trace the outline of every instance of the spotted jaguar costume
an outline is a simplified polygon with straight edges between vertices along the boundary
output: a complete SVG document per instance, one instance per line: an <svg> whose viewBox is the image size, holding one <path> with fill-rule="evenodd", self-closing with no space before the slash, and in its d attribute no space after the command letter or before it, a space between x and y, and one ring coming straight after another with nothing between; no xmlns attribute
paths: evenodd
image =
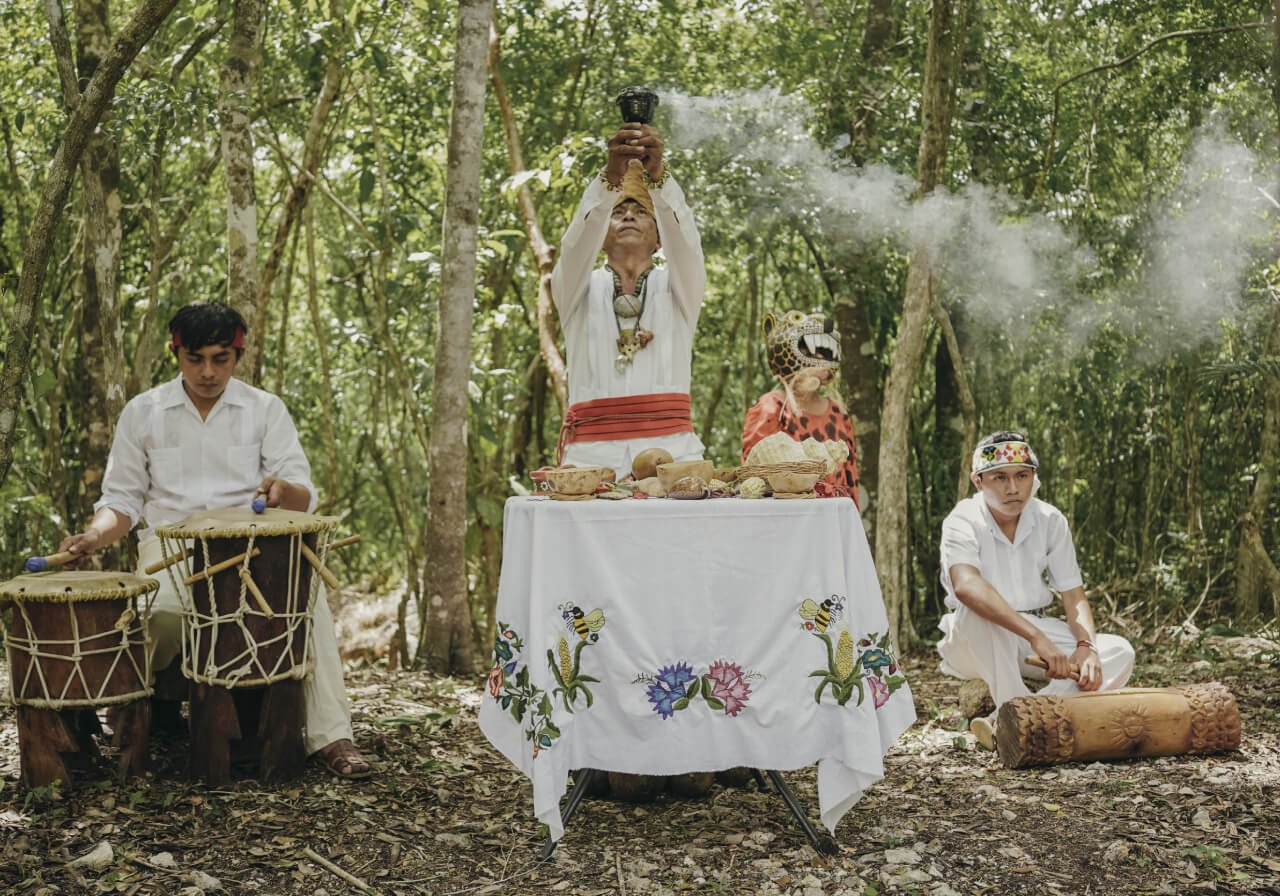
<svg viewBox="0 0 1280 896"><path fill-rule="evenodd" d="M804 369L838 368L841 360L839 334L834 327L834 321L821 314L790 311L780 319L766 313L763 324L763 331L767 346L768 363L775 376L782 382Z"/></svg>
<svg viewBox="0 0 1280 896"><path fill-rule="evenodd" d="M849 449L848 459L834 472L823 480L838 494L846 494L858 502L857 444L852 420L838 401L830 400L825 412L818 414L802 412L791 401L785 386L796 374L806 370L837 369L841 359L839 336L831 319L821 314L792 311L779 318L766 314L763 325L770 367L781 386L761 396L748 411L744 421L742 451L743 460L760 439L782 431L800 442L811 437L819 441L844 441Z"/></svg>

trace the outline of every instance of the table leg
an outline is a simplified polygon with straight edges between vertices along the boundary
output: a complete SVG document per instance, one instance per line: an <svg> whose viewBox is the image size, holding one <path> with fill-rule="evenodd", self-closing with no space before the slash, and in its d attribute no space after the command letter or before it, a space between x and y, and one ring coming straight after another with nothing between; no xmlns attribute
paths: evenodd
<svg viewBox="0 0 1280 896"><path fill-rule="evenodd" d="M562 826L567 827L569 821L576 812L594 776L599 772L595 769L581 769L578 774L574 787L562 811ZM538 860L544 861L549 860L555 849L556 842L549 835Z"/></svg>
<svg viewBox="0 0 1280 896"><path fill-rule="evenodd" d="M778 771L770 769L766 773L784 801L818 852L829 855L838 853L838 847L831 835L821 834L812 826L795 796Z"/></svg>

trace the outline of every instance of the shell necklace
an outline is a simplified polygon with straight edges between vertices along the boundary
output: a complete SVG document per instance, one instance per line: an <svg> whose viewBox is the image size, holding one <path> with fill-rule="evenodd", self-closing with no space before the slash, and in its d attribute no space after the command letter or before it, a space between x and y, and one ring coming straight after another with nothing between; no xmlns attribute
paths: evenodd
<svg viewBox="0 0 1280 896"><path fill-rule="evenodd" d="M654 334L639 325L647 304L647 280L653 268L649 268L638 277L633 293L623 293L620 275L610 265L605 264L613 279L613 291L612 308L618 333L616 342L618 351L614 364L616 370L621 374L634 360L635 354L653 340Z"/></svg>

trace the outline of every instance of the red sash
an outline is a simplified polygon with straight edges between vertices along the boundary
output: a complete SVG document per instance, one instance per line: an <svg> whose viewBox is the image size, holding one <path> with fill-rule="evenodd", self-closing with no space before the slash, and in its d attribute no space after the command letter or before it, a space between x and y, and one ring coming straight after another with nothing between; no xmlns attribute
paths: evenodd
<svg viewBox="0 0 1280 896"><path fill-rule="evenodd" d="M609 441L694 432L691 417L690 397L685 393L658 393L599 399L576 403L569 407L561 430L558 448L558 460L562 459L566 446L583 441Z"/></svg>

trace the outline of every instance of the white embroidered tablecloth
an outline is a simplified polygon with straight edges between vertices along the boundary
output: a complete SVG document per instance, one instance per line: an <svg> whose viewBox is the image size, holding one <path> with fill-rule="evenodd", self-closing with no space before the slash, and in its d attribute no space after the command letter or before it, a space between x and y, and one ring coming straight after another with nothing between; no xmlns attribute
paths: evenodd
<svg viewBox="0 0 1280 896"><path fill-rule="evenodd" d="M505 507L504 552L497 608L498 631L479 723L487 738L533 782L534 811L556 840L563 834L559 807L570 769L585 768L664 775L744 766L789 771L817 763L821 819L830 831L884 771L882 756L915 719L914 701L888 641L886 614L861 520L849 499L773 500L644 500L560 502L543 497L515 497Z"/></svg>

